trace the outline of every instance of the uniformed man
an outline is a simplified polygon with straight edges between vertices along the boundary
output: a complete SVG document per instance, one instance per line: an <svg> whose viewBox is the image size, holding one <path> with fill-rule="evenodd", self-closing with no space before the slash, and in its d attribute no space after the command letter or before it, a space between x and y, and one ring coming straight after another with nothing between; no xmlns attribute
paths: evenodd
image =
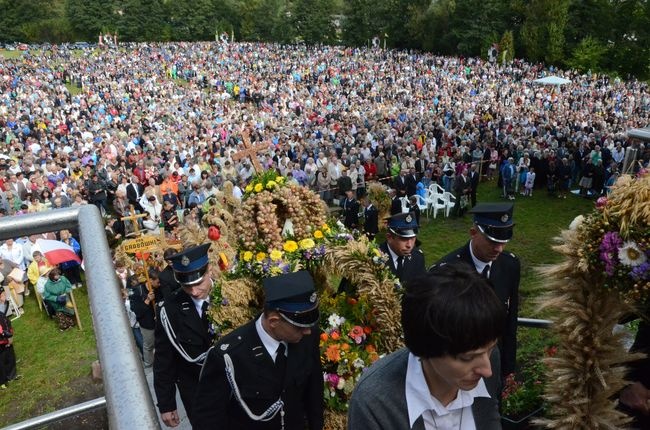
<svg viewBox="0 0 650 430"><path fill-rule="evenodd" d="M319 318L318 302L312 278L306 270L264 279L263 284L265 295L265 307L262 315L221 339L210 351L203 367L195 399L193 429L253 430L266 429L281 430L320 430L323 426L323 379L319 355L317 322Z"/></svg>
<svg viewBox="0 0 650 430"><path fill-rule="evenodd" d="M514 254L503 252L506 244L511 240L513 233L513 203L480 203L470 210L473 215L473 225L469 231L471 239L467 244L444 257L436 264L455 261L460 259L474 266L476 270L489 280L493 286L498 297L507 309L508 315L504 335L500 343L502 377L515 371L516 357L516 340L518 309L518 295L520 279L520 262Z"/></svg>
<svg viewBox="0 0 650 430"><path fill-rule="evenodd" d="M175 427L180 423L176 402L176 389L177 387L189 419L192 423L192 401L195 393L202 364L213 339L213 335L207 315L207 311L212 284L208 255L210 244L204 244L169 256L174 276L182 287L174 291L162 302L158 302L159 312L155 330L154 385L158 406L163 422L170 427Z"/></svg>
<svg viewBox="0 0 650 430"><path fill-rule="evenodd" d="M399 279L402 286L409 280L426 273L424 256L422 252L416 244L416 239L418 227L414 212L395 214L388 219L388 228L386 234L386 241L380 245L380 249L390 257L387 264L392 273Z"/></svg>
<svg viewBox="0 0 650 430"><path fill-rule="evenodd" d="M341 201L341 206L343 210L343 223L346 228L350 230L357 229L359 226L359 213L360 205L355 196L355 191L351 190L347 190L345 199Z"/></svg>

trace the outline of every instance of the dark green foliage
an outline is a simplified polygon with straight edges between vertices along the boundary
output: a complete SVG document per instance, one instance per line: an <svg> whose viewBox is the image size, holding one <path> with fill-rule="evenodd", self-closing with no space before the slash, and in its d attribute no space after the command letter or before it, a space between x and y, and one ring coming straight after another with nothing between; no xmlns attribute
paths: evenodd
<svg viewBox="0 0 650 430"><path fill-rule="evenodd" d="M117 32L121 41L183 41L214 40L216 34L226 31L240 41L263 41L285 43L300 41L310 44L341 44L367 47L375 36L389 48L419 49L447 55L486 56L487 49L494 43L510 45L508 57L514 54L529 61L615 74L625 77L631 75L644 79L650 78L650 2L641 0L187 0L0 0L0 42L56 42L80 40L95 41L101 31ZM341 23L338 32L334 21Z"/></svg>

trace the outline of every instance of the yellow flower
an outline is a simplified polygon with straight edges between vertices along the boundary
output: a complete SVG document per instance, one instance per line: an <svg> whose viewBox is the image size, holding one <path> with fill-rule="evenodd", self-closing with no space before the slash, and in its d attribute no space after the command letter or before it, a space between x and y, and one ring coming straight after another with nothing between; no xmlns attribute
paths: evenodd
<svg viewBox="0 0 650 430"><path fill-rule="evenodd" d="M272 180L268 182L267 181L266 188L270 190L277 186L277 183L274 181Z"/></svg>
<svg viewBox="0 0 650 430"><path fill-rule="evenodd" d="M298 249L298 245L295 241L289 240L284 243L283 248L286 252L294 252Z"/></svg>
<svg viewBox="0 0 650 430"><path fill-rule="evenodd" d="M322 226L322 230L326 233L330 232L330 228L327 224L323 224Z"/></svg>
<svg viewBox="0 0 650 430"><path fill-rule="evenodd" d="M247 262L251 261L253 257L253 253L250 251L245 251L243 254L243 259L246 263Z"/></svg>
<svg viewBox="0 0 650 430"><path fill-rule="evenodd" d="M263 188L262 184L259 183L254 186L254 191L257 193L261 192L263 189Z"/></svg>
<svg viewBox="0 0 650 430"><path fill-rule="evenodd" d="M260 262L266 258L266 253L262 252L258 252L256 255L256 259L259 263Z"/></svg>
<svg viewBox="0 0 650 430"><path fill-rule="evenodd" d="M277 261L281 259L283 254L282 253L281 251L275 249L270 252L270 257L272 261Z"/></svg>
<svg viewBox="0 0 650 430"><path fill-rule="evenodd" d="M324 236L322 231L320 230L316 230L313 235L314 235L314 238L318 239L322 239Z"/></svg>
<svg viewBox="0 0 650 430"><path fill-rule="evenodd" d="M378 248L374 248L373 250L374 254L378 257L381 257L382 256L381 253Z"/></svg>
<svg viewBox="0 0 650 430"><path fill-rule="evenodd" d="M283 272L282 268L278 267L279 266L275 266L270 268L270 273L273 275L279 275L283 273Z"/></svg>
<svg viewBox="0 0 650 430"><path fill-rule="evenodd" d="M253 191L253 186L254 185L250 184L245 187L245 192L247 193L251 193L249 192Z"/></svg>
<svg viewBox="0 0 650 430"><path fill-rule="evenodd" d="M308 238L301 240L299 243L301 249L305 250L313 248L315 246L315 242L311 239L309 238Z"/></svg>
<svg viewBox="0 0 650 430"><path fill-rule="evenodd" d="M285 178L281 176L277 176L279 177L276 177L275 181L279 184L283 184L285 182Z"/></svg>

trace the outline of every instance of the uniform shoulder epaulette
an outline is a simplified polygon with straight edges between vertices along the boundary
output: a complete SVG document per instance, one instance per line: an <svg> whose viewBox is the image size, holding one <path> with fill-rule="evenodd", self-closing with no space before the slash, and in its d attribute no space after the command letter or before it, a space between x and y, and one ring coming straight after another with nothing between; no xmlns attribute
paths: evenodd
<svg viewBox="0 0 650 430"><path fill-rule="evenodd" d="M419 248L418 247L417 252L422 255L423 255L423 251Z"/></svg>
<svg viewBox="0 0 650 430"><path fill-rule="evenodd" d="M514 259L518 259L518 258L514 253L510 252L506 252L502 254L505 255Z"/></svg>

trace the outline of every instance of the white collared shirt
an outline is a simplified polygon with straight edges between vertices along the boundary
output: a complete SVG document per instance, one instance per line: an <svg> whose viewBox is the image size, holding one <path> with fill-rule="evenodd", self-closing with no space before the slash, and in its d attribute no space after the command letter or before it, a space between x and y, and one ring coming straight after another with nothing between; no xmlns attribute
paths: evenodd
<svg viewBox="0 0 650 430"><path fill-rule="evenodd" d="M277 354L277 350L281 342L276 340L266 332L262 325L263 314L256 321L255 326L257 333L269 355L273 360L275 362ZM287 346L286 342L282 342L285 344L285 357L287 354Z"/></svg>
<svg viewBox="0 0 650 430"><path fill-rule="evenodd" d="M471 257L473 261L475 267L478 273L481 274L486 266L490 266L489 270L488 268L488 274L491 269L491 262L484 262L477 258L474 254L472 248L472 244L470 240L469 248Z"/></svg>
<svg viewBox="0 0 650 430"><path fill-rule="evenodd" d="M202 306L203 308L203 303L207 301L207 300L200 299L196 299L193 297L191 297L192 300L199 316L201 319L203 316L203 311Z"/></svg>
<svg viewBox="0 0 650 430"><path fill-rule="evenodd" d="M397 268L398 266L398 261L399 255L396 254L390 247L391 246L387 246L388 251L393 263L393 267ZM404 263L404 260L403 261Z"/></svg>
<svg viewBox="0 0 650 430"><path fill-rule="evenodd" d="M405 394L408 412L410 429L421 415L423 419L425 430L477 430L471 407L476 397L490 397L482 377L474 389L469 391L459 390L456 398L445 407L434 397L430 394L419 358L409 353L405 384ZM460 429L458 424L463 424Z"/></svg>

